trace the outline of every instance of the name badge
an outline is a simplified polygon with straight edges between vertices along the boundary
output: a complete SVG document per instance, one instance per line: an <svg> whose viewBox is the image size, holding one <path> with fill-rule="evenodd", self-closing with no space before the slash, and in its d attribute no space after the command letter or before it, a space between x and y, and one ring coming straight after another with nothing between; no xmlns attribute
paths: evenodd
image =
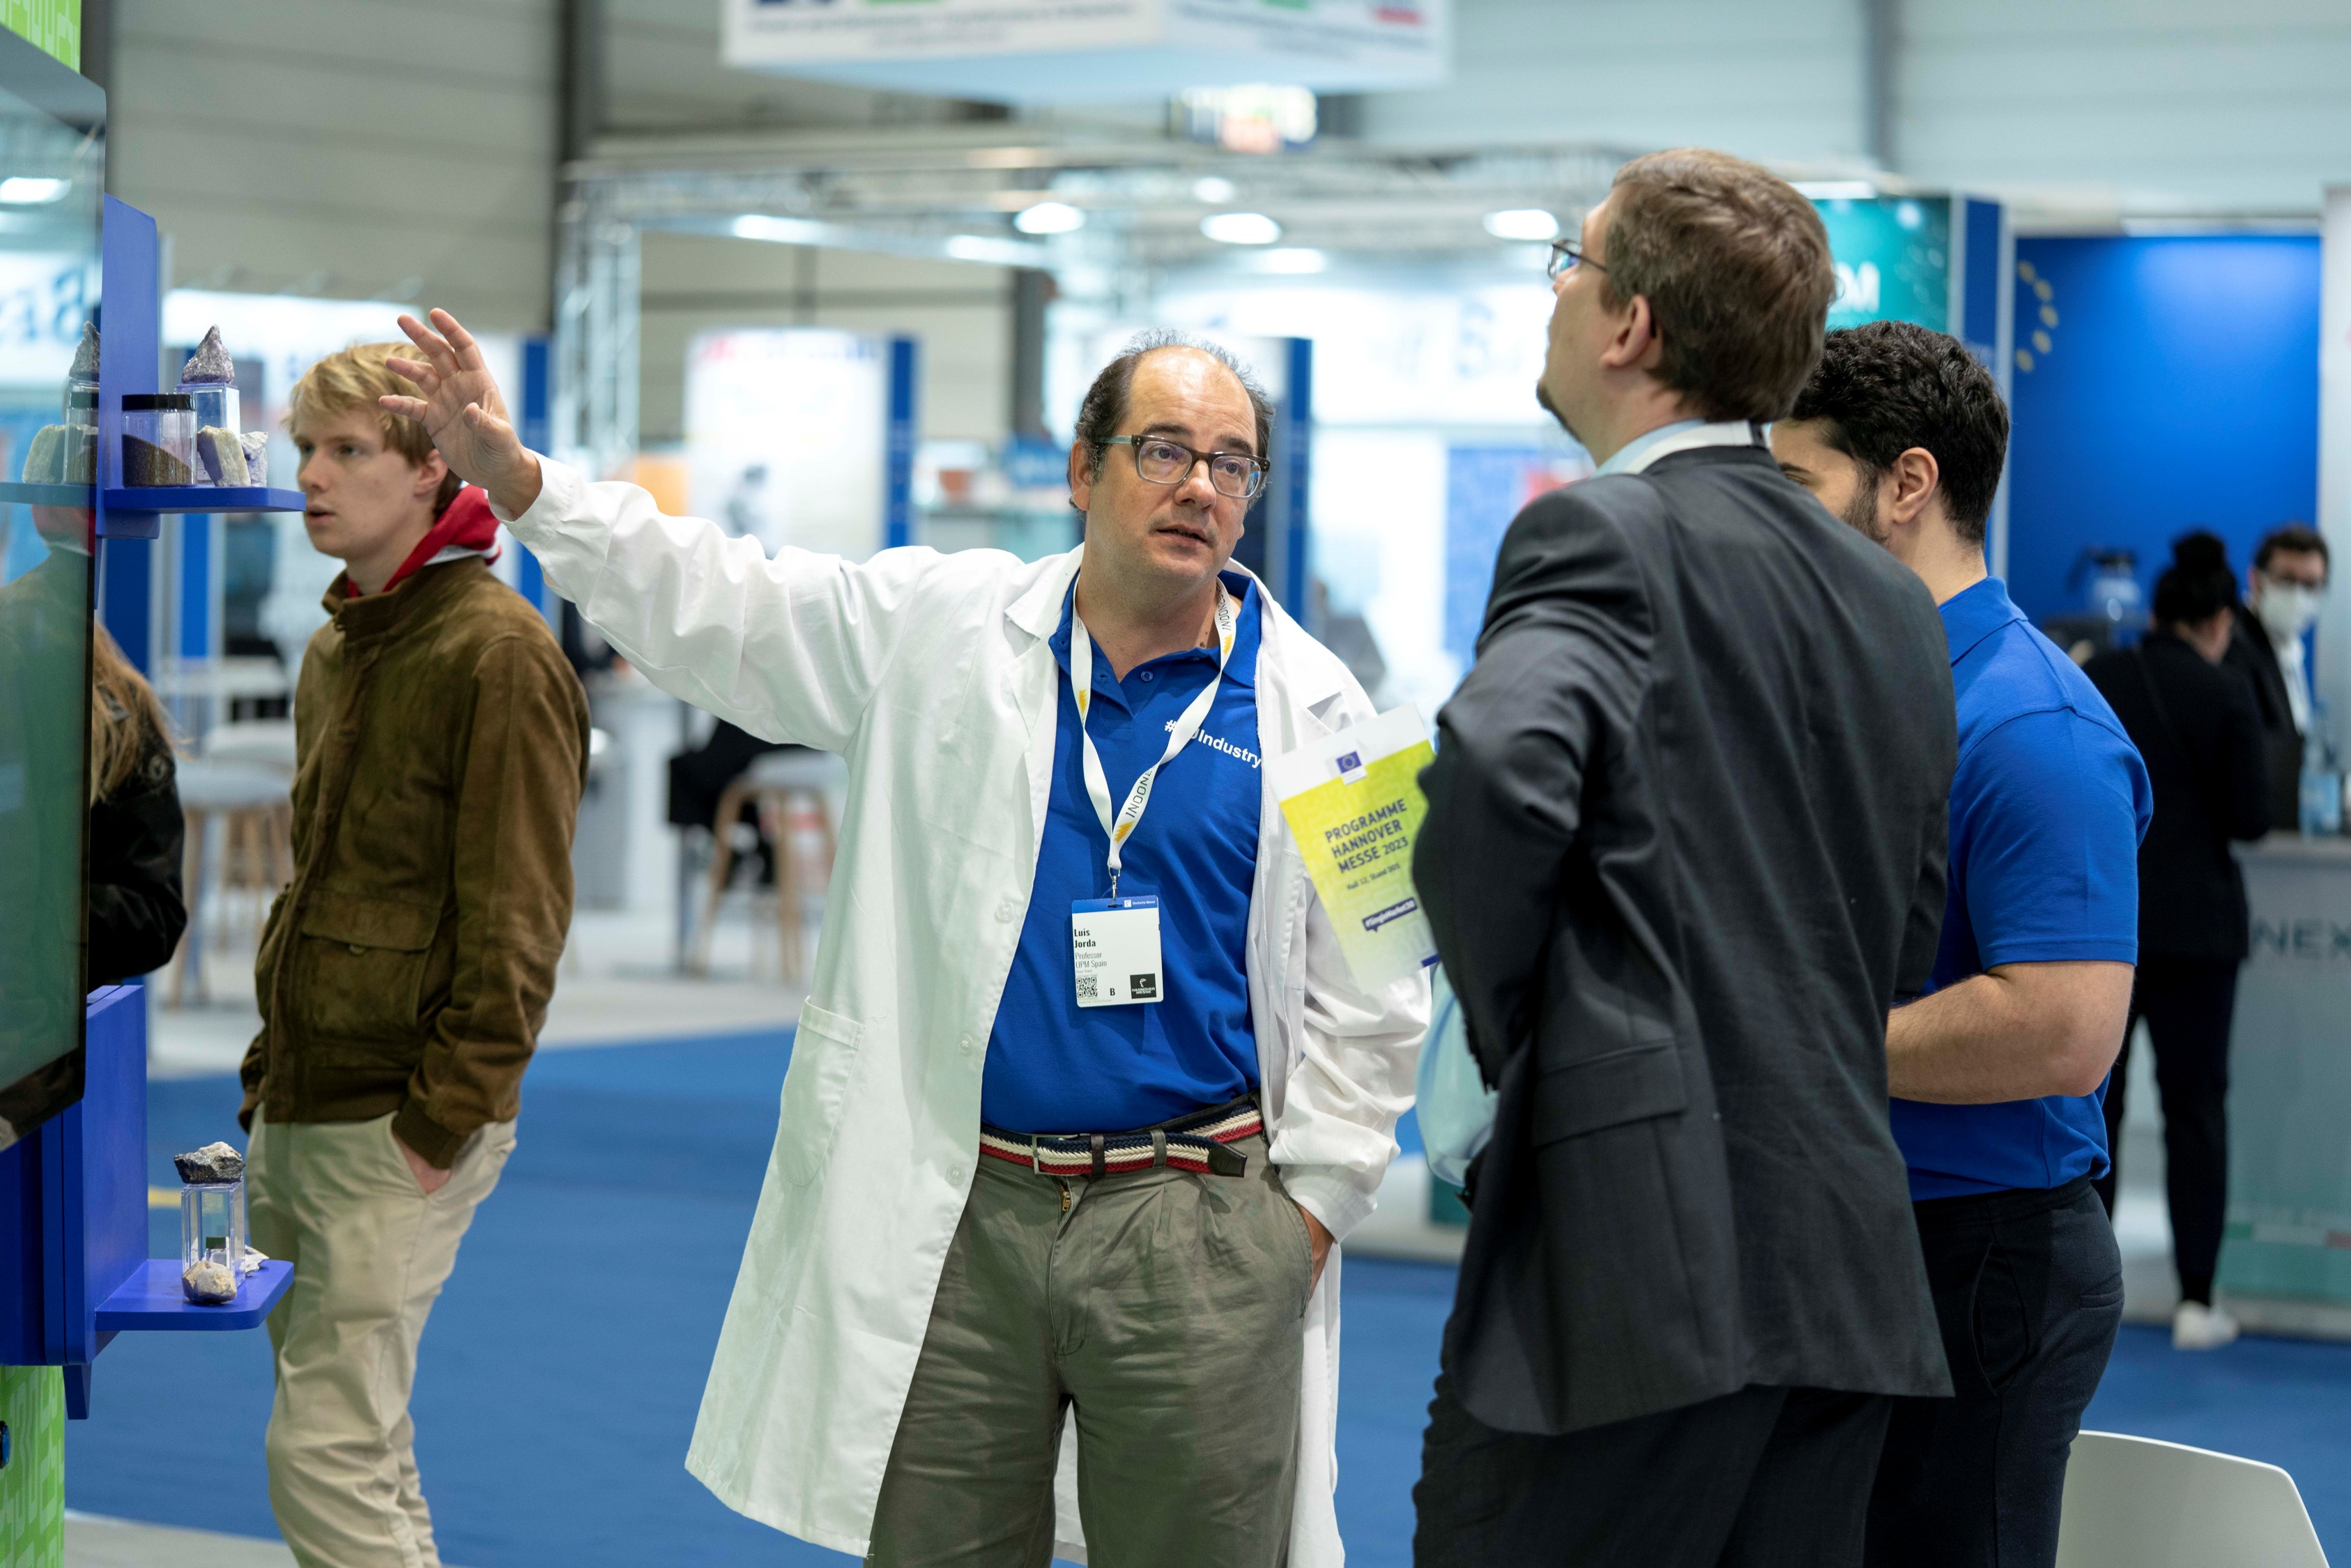
<svg viewBox="0 0 2351 1568"><path fill-rule="evenodd" d="M1082 1008L1155 1003L1164 999L1158 899L1154 894L1107 900L1074 901L1071 922L1076 1003Z"/></svg>

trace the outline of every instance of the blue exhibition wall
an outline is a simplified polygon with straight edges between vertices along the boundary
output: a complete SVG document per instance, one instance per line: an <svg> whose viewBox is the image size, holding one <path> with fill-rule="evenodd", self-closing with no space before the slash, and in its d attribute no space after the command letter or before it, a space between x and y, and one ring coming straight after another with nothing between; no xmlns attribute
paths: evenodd
<svg viewBox="0 0 2351 1568"><path fill-rule="evenodd" d="M2016 601L2035 620L2078 611L2086 583L2078 568L2087 549L2122 546L2136 554L2142 588L2149 594L2176 535L2199 525L2220 534L2240 573L2259 537L2282 522L2314 520L2317 479L2320 246L2315 236L2231 235L2203 237L2018 238L2008 580Z"/></svg>

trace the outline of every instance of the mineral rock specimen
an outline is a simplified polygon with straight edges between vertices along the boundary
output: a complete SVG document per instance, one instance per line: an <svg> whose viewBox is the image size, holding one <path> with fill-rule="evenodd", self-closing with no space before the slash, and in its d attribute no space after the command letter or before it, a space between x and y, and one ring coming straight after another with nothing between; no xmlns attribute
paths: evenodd
<svg viewBox="0 0 2351 1568"><path fill-rule="evenodd" d="M201 1304L221 1304L233 1301L237 1293L238 1282L235 1272L225 1262L206 1259L189 1265L183 1271L183 1294L188 1301Z"/></svg>
<svg viewBox="0 0 2351 1568"><path fill-rule="evenodd" d="M188 465L167 448L126 434L122 438L123 477L127 486L141 487L185 486L191 482L192 475Z"/></svg>
<svg viewBox="0 0 2351 1568"><path fill-rule="evenodd" d="M29 445L21 478L26 484L53 484L65 482L68 447L68 427L61 424L42 425Z"/></svg>
<svg viewBox="0 0 2351 1568"><path fill-rule="evenodd" d="M249 484L255 486L266 486L267 482L266 475L267 434L260 432L248 432L241 434L240 439L245 457Z"/></svg>
<svg viewBox="0 0 2351 1568"><path fill-rule="evenodd" d="M244 1156L225 1142L216 1142L197 1150L174 1156L174 1163L183 1184L232 1182L241 1178L245 1165Z"/></svg>
<svg viewBox="0 0 2351 1568"><path fill-rule="evenodd" d="M75 356L68 371L68 380L94 382L99 378L99 334L94 324L86 322Z"/></svg>
<svg viewBox="0 0 2351 1568"><path fill-rule="evenodd" d="M222 344L219 328L215 325L209 329L195 353L183 368L179 379L179 385L232 385L235 379L233 361Z"/></svg>
<svg viewBox="0 0 2351 1568"><path fill-rule="evenodd" d="M243 486L250 483L243 445L237 433L218 427L206 427L196 434L195 453L204 478L213 485Z"/></svg>

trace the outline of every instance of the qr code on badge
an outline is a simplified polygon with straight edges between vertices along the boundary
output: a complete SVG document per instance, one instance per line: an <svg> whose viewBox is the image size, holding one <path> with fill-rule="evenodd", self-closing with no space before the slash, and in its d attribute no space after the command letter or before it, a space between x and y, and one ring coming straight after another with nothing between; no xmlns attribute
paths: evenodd
<svg viewBox="0 0 2351 1568"><path fill-rule="evenodd" d="M1076 995L1081 999L1096 999L1098 996L1096 977L1079 977L1076 981Z"/></svg>

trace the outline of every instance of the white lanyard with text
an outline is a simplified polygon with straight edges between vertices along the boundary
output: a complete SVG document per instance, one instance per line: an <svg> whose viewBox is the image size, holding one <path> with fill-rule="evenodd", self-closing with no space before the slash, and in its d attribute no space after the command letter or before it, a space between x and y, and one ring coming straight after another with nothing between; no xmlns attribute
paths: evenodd
<svg viewBox="0 0 2351 1568"><path fill-rule="evenodd" d="M1219 580L1215 608L1217 663L1217 674L1174 723L1164 754L1140 774L1113 816L1105 771L1086 725L1092 695L1092 644L1081 618L1071 609L1070 675L1078 715L1083 772L1088 793L1106 836L1110 899L1080 901L1072 907L1072 935L1077 1004L1083 1008L1163 1000L1156 897L1118 898L1123 848L1146 810L1158 772L1193 741L1214 704L1236 637L1238 606Z"/></svg>

